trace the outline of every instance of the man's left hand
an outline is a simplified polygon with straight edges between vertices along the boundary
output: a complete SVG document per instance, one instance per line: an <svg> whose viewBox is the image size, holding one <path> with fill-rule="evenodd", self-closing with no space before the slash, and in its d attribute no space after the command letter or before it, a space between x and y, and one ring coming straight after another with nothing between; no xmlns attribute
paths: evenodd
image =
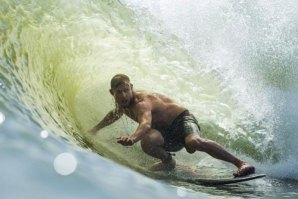
<svg viewBox="0 0 298 199"><path fill-rule="evenodd" d="M121 144L125 146L131 146L135 143L134 142L130 137L126 136L122 136L117 138L117 143Z"/></svg>

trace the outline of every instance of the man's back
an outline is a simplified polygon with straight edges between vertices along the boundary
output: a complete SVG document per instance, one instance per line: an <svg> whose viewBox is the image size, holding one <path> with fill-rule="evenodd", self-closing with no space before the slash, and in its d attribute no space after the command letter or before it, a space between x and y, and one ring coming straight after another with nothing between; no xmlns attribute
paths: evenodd
<svg viewBox="0 0 298 199"><path fill-rule="evenodd" d="M181 113L186 110L186 108L173 101L173 100L168 97L165 96L157 93L149 93L142 91L136 91L138 92L134 92L134 105L132 109L133 112L135 112L134 110L136 106L135 105L139 103L145 103L145 104L150 106L151 108L152 120L151 127L154 128L166 127L170 126L174 119ZM132 118L132 119L136 120L137 119L133 117L128 113L130 112L125 111L125 114Z"/></svg>

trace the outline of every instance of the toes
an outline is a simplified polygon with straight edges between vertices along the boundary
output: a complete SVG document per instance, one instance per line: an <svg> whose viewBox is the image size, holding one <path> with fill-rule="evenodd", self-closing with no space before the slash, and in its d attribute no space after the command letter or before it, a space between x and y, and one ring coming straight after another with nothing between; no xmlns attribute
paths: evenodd
<svg viewBox="0 0 298 199"><path fill-rule="evenodd" d="M247 175L255 173L255 168L251 166L250 168L249 166L248 170L247 168L243 175Z"/></svg>
<svg viewBox="0 0 298 199"><path fill-rule="evenodd" d="M236 177L239 177L244 176L255 173L255 168L252 166L244 166L246 167L241 167L235 172L232 174Z"/></svg>

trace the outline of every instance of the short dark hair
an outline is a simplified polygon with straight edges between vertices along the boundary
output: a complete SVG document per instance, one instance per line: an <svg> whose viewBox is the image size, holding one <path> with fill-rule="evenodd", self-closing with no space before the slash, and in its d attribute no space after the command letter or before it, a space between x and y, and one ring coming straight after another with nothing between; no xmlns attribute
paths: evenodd
<svg viewBox="0 0 298 199"><path fill-rule="evenodd" d="M115 89L120 85L124 83L130 83L130 80L128 76L124 74L116 74L111 80L110 85L111 83L111 89Z"/></svg>

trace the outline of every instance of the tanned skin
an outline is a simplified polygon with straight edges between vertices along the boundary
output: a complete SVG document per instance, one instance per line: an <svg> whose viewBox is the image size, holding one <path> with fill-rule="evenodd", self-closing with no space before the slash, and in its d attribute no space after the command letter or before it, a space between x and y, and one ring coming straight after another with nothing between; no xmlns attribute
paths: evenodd
<svg viewBox="0 0 298 199"><path fill-rule="evenodd" d="M181 113L187 109L183 106L175 102L170 98L160 94L154 93L149 93L142 91L134 91L133 86L129 81L123 81L120 85L113 89L110 89L110 94L114 97L116 104L116 108L108 113L98 124L88 132L95 133L99 130L115 122L124 114L139 124L137 128L133 134L129 136L121 136L117 138L117 142L125 146L130 146L141 140L142 149L146 154L159 159L162 161L153 165L151 169L155 171L162 170L171 170L175 168L175 162L169 154L163 147L164 143L164 140L161 134L157 129L170 126L176 117ZM234 176L242 176L254 173L255 169L253 166L239 159L227 151L222 146L215 142L201 137L197 134L194 133L187 136L185 139L186 148L189 153L193 153L196 151L200 151L205 152L215 158L234 164L238 169L234 174Z"/></svg>

